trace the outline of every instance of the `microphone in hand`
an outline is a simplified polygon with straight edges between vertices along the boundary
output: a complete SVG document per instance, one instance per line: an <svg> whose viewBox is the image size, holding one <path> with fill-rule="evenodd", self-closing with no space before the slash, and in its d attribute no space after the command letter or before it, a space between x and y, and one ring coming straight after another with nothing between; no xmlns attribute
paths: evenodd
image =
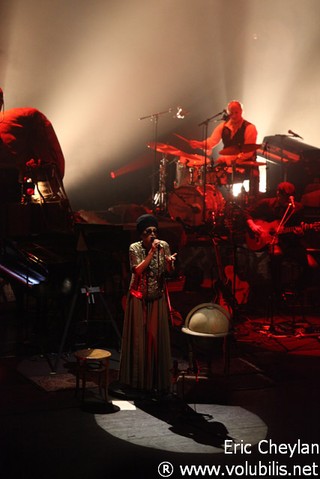
<svg viewBox="0 0 320 479"><path fill-rule="evenodd" d="M154 243L154 245L153 249L155 250L156 249L160 250L162 247L162 245L159 239L158 241L156 238L152 238L152 246Z"/></svg>

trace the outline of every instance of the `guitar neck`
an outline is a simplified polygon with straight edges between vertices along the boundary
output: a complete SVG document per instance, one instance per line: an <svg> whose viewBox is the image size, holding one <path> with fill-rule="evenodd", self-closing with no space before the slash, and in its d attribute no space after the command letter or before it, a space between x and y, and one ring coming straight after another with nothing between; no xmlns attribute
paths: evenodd
<svg viewBox="0 0 320 479"><path fill-rule="evenodd" d="M257 224L262 228L262 233L258 235L247 233L246 236L247 245L251 250L256 251L260 250L264 247L270 244L274 244L274 243L281 234L290 233L298 233L298 229L302 229L302 232L309 230L320 231L320 222L312 223L311 224L301 223L300 225L287 227L281 227L278 232L279 225L279 221L268 222L261 220L257 220Z"/></svg>
<svg viewBox="0 0 320 479"><path fill-rule="evenodd" d="M300 225L294 226L285 227L281 228L279 234L293 233L295 232L297 228L301 228L303 232L314 228L314 225L312 224L301 223Z"/></svg>

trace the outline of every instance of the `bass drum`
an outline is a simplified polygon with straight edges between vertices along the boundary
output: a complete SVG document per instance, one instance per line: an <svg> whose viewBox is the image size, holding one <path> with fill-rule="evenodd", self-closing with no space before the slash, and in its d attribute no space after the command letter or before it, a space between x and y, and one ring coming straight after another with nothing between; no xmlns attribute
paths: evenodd
<svg viewBox="0 0 320 479"><path fill-rule="evenodd" d="M204 190L203 186L183 186L178 188L177 188L170 193L168 201L168 211L172 219L180 221L190 226L196 226L203 223L204 217ZM206 198L205 205L206 209L205 216L205 221L209 221L222 212L225 204L225 201L220 191L218 190L212 185L206 184Z"/></svg>

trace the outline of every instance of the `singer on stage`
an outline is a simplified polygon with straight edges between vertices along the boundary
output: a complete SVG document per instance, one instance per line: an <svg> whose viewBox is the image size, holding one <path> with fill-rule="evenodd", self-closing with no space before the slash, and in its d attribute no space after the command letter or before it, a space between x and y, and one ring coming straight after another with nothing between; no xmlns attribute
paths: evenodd
<svg viewBox="0 0 320 479"><path fill-rule="evenodd" d="M225 149L231 147L237 147L245 145L255 145L257 138L257 130L254 124L251 123L243 118L243 110L242 105L239 101L233 100L227 106L227 110L223 116L222 122L218 124L209 137L201 141L195 140L190 140L190 146L195 149L207 149L209 155L211 150L222 141ZM243 179L250 179L250 196L256 196L259 191L259 172L258 167L246 166L244 161L255 161L256 158L255 149L248 152L241 152L235 155L221 155L216 162L217 165L225 165L230 167L233 163L241 160L241 167L237 170L244 169Z"/></svg>
<svg viewBox="0 0 320 479"><path fill-rule="evenodd" d="M134 389L161 394L169 392L170 380L170 371L172 367L169 324L169 309L165 289L165 275L173 270L176 254L171 254L169 244L165 241L158 239L158 220L152 215L146 214L137 218L136 227L141 239L137 242L132 243L129 248L129 254L130 266L132 274L128 293L124 319L119 378L120 382Z"/></svg>

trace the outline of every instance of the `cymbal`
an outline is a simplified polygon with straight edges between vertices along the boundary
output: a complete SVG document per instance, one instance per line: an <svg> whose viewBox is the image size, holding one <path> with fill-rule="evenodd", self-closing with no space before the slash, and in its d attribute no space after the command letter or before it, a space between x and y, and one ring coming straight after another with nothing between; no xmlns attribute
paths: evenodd
<svg viewBox="0 0 320 479"><path fill-rule="evenodd" d="M177 156L181 156L179 155L182 154L181 150L178 149L170 145L162 143L158 143L150 142L152 143L148 143L148 147L153 149L159 152L173 155Z"/></svg>
<svg viewBox="0 0 320 479"><path fill-rule="evenodd" d="M247 161L243 160L244 161L238 161L237 160L236 165L243 166L262 166L266 165L266 162Z"/></svg>
<svg viewBox="0 0 320 479"><path fill-rule="evenodd" d="M229 155L236 155L242 152L245 153L253 152L257 150L257 149L261 147L261 144L245 144L241 146L236 145L227 147L218 152L220 153L219 154L228 156Z"/></svg>
<svg viewBox="0 0 320 479"><path fill-rule="evenodd" d="M159 152L168 154L179 157L179 162L189 167L196 166L201 166L205 164L205 159L202 155L192 154L186 153L179 149L170 145L161 143L156 144L152 142L153 143L148 143L148 147L154 149Z"/></svg>
<svg viewBox="0 0 320 479"><path fill-rule="evenodd" d="M251 160L239 159L233 159L235 160L229 159L219 158L215 164L214 167L215 168L223 167L224 165L231 166L240 166L238 167L250 166L254 167L266 165L266 162L260 162Z"/></svg>

